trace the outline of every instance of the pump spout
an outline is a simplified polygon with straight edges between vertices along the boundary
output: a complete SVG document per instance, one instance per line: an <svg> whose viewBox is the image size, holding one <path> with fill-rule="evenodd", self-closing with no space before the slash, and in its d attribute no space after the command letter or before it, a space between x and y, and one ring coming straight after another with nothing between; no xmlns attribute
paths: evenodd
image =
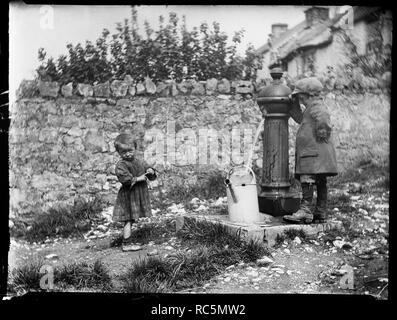
<svg viewBox="0 0 397 320"><path fill-rule="evenodd" d="M225 179L225 184L229 190L232 197L234 203L237 203L237 199L233 189L232 186L230 179Z"/></svg>

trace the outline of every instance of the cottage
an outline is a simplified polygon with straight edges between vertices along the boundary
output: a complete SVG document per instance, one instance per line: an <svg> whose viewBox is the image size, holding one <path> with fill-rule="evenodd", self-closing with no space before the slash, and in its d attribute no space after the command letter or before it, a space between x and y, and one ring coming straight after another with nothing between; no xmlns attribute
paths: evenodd
<svg viewBox="0 0 397 320"><path fill-rule="evenodd" d="M391 12L378 7L351 7L346 10L335 7L319 7L315 6L305 10L305 20L288 30L288 24L272 24L272 31L267 43L257 49L256 53L262 56L262 70L258 72L258 80L269 77L269 69L279 64L292 79L305 73L320 74L326 72L330 66L336 69L345 67L352 57L352 48L350 44L354 45L357 55L367 55L375 54L377 50L390 50L392 41L392 19Z"/></svg>

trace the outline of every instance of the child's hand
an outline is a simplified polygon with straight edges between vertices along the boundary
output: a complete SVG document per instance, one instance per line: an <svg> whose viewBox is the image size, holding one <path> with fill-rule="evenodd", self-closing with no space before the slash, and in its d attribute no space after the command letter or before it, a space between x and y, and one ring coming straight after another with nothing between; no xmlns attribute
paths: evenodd
<svg viewBox="0 0 397 320"><path fill-rule="evenodd" d="M146 171L147 174L154 174L155 172L152 168L148 168Z"/></svg>
<svg viewBox="0 0 397 320"><path fill-rule="evenodd" d="M137 177L137 181L146 181L147 178L145 174L143 174Z"/></svg>

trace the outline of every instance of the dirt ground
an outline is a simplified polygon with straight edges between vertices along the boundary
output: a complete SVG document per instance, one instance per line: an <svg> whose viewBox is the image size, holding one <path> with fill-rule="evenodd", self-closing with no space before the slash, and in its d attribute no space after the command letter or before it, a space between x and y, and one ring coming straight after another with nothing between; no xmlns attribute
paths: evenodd
<svg viewBox="0 0 397 320"><path fill-rule="evenodd" d="M389 191L373 190L371 197L366 194L350 195L348 204L331 207L332 217L342 221L345 226L345 231L338 234L321 233L310 239L288 239L271 249L273 262L263 266L253 263L241 263L227 267L223 273L213 278L201 287L188 289L182 292L213 293L318 293L370 294L380 299L388 299L388 224L389 212L388 203ZM165 256L181 249L188 249L175 237L167 238L162 244L156 244L152 241L144 245L142 250L134 252L122 252L120 247L111 247L111 240L120 233L120 229L110 228L107 233L95 239L67 238L50 239L43 243L30 244L22 240L12 239L9 257L9 270L32 259L43 258L48 265L57 266L69 263L83 261L90 263L100 259L109 269L114 282L116 292L120 287L116 277L126 271L133 261L146 258L149 252L156 250L158 255ZM164 219L173 219L178 215L187 213L181 205L173 205L167 209ZM192 209L191 215L198 206L201 214L207 205L209 211L214 204L201 199ZM353 280L349 280L348 285L341 283L341 279L346 277L345 269L351 267L353 271Z"/></svg>

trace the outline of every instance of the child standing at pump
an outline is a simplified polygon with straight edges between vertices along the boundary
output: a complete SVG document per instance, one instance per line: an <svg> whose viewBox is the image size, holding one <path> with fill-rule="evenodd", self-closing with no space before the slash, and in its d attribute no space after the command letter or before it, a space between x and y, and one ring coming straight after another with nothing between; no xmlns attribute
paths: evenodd
<svg viewBox="0 0 397 320"><path fill-rule="evenodd" d="M295 89L292 93L293 103L290 112L293 119L300 124L296 137L295 177L299 179L301 183L303 197L301 201L300 208L295 214L283 216L284 220L291 223L299 223L324 222L327 218L327 177L337 175L337 165L335 149L332 140L331 131L330 116L325 107L321 94L323 87L320 81L315 76L298 80L295 85ZM313 210L312 206L314 187L317 189L317 199L315 208ZM302 114L300 107L301 102L306 108Z"/></svg>
<svg viewBox="0 0 397 320"><path fill-rule="evenodd" d="M140 217L151 217L151 207L147 180L156 180L156 172L151 168L142 160L137 157L137 142L132 135L123 133L116 137L114 144L116 150L122 159L116 164L115 173L119 181L122 185L118 193L113 213L113 220L124 223L123 234L123 240L122 251L133 251L142 249L139 245L135 245L130 243L132 224L137 221Z"/></svg>

